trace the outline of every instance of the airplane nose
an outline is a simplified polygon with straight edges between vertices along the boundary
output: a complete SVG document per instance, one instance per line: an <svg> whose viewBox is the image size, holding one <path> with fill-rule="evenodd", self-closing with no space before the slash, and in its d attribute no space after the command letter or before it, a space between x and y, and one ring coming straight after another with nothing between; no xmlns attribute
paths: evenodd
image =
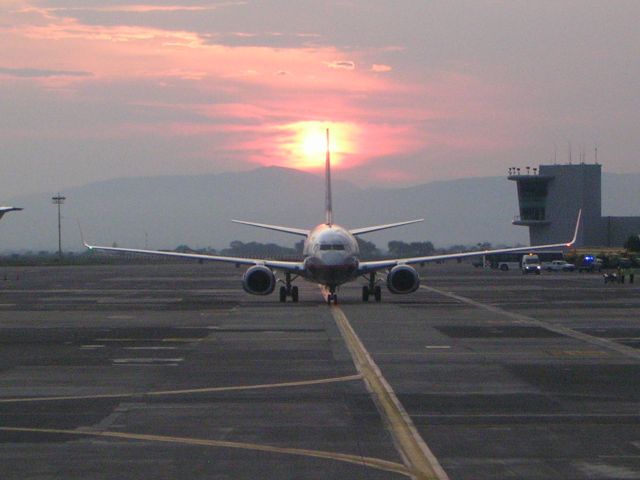
<svg viewBox="0 0 640 480"><path fill-rule="evenodd" d="M321 257L323 264L327 266L333 266L342 265L345 263L345 259L344 255L339 252L325 252Z"/></svg>
<svg viewBox="0 0 640 480"><path fill-rule="evenodd" d="M356 258L352 256L345 257L337 252L323 252L332 254L328 255L323 255L320 257L309 257L306 261L306 267L309 273L313 278L322 282L336 284L342 283L350 279L358 267L358 262Z"/></svg>

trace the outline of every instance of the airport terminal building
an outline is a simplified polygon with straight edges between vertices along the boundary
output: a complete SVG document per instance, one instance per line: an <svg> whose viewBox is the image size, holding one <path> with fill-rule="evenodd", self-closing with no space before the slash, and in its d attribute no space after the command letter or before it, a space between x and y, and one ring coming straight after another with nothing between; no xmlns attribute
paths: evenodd
<svg viewBox="0 0 640 480"><path fill-rule="evenodd" d="M514 220L512 224L529 227L530 245L565 242L572 237L578 212L582 208L582 223L576 245L584 247L621 247L629 237L640 233L640 217L603 217L601 209L601 164L541 165L537 168L510 168L508 179L516 182L519 205L519 214Z"/></svg>

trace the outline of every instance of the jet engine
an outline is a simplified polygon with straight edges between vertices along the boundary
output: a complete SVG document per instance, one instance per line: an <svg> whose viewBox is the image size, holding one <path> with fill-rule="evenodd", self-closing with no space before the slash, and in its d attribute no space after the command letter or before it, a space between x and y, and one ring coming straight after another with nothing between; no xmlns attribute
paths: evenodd
<svg viewBox="0 0 640 480"><path fill-rule="evenodd" d="M407 265L397 265L391 269L387 276L387 286L389 291L395 294L406 294L414 292L419 288L420 282L419 276L415 269Z"/></svg>
<svg viewBox="0 0 640 480"><path fill-rule="evenodd" d="M242 280L243 289L248 293L255 295L266 295L270 294L274 291L276 284L276 278L272 271L267 267L260 265L256 265L249 268L244 274Z"/></svg>

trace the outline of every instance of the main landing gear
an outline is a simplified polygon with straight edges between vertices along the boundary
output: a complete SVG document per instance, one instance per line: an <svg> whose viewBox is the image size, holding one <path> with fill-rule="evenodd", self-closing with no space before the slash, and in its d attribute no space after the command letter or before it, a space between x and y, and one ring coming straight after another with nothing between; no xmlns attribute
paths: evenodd
<svg viewBox="0 0 640 480"><path fill-rule="evenodd" d="M285 286L281 286L279 290L279 298L280 302L286 302L287 297L290 297L293 303L297 303L299 300L299 291L297 286L291 286L292 279L290 273L285 273Z"/></svg>
<svg viewBox="0 0 640 480"><path fill-rule="evenodd" d="M376 273L374 272L369 275L368 285L362 287L362 298L363 302L368 302L372 294L376 302L381 302L382 294L380 285L376 285Z"/></svg>

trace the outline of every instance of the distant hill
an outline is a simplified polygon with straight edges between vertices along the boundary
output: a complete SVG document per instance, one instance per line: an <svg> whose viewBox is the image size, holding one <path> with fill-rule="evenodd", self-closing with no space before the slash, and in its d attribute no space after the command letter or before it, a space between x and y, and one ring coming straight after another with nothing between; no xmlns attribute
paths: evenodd
<svg viewBox="0 0 640 480"><path fill-rule="evenodd" d="M231 218L309 228L323 221L324 179L308 173L277 167L267 167L246 172L211 175L112 179L65 190L66 202L63 208L63 246L65 250L82 250L76 219L80 221L86 237L94 243L109 245L115 242L121 246L159 248L173 248L183 243L193 248L208 247L225 248L231 240L270 242L293 246L298 237L232 224ZM517 197L515 185L504 177L486 177L437 182L406 188L361 188L340 180L334 180L334 220L343 226L354 227L425 217L424 223L365 236L384 250L389 240L430 241L437 246L485 242L511 244L528 242L528 229L511 225L512 217L517 214ZM0 221L0 250L57 250L57 220L55 206L50 203L53 192L40 194L6 199L9 203L26 209ZM603 206L605 215L640 215L640 174L624 175L604 173L603 178Z"/></svg>

